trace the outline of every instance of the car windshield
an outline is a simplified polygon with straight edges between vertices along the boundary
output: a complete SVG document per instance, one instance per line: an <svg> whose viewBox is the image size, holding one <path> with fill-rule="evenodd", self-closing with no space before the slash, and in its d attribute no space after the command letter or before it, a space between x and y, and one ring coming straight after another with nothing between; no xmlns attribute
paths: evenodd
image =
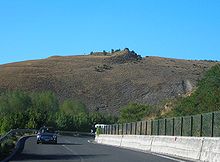
<svg viewBox="0 0 220 162"><path fill-rule="evenodd" d="M39 132L42 133L55 133L55 130L52 128L44 127L40 129Z"/></svg>

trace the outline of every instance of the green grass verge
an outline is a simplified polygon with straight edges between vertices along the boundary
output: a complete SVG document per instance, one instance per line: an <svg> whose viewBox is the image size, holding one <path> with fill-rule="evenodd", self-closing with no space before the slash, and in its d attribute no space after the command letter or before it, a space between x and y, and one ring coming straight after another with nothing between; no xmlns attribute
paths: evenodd
<svg viewBox="0 0 220 162"><path fill-rule="evenodd" d="M17 141L19 137L17 136L12 136L12 137L6 140L0 144L0 161L4 159L5 158L10 155L15 147Z"/></svg>

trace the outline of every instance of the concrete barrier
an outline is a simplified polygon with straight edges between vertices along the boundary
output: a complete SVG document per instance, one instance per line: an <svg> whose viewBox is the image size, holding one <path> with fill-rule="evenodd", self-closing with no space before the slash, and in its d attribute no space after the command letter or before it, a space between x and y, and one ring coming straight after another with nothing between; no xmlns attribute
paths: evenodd
<svg viewBox="0 0 220 162"><path fill-rule="evenodd" d="M97 143L105 144L110 145L121 147L129 148L144 151L149 151L162 154L167 154L172 156L176 156L180 157L202 161L215 162L220 162L220 138L198 137L184 137L176 136L178 137L172 136L157 136L135 135L100 135L95 137L95 139Z"/></svg>
<svg viewBox="0 0 220 162"><path fill-rule="evenodd" d="M151 151L153 152L178 156L186 158L195 159L199 159L202 146L203 138L189 137L183 137L165 136L154 136L152 143Z"/></svg>
<svg viewBox="0 0 220 162"><path fill-rule="evenodd" d="M124 135L122 139L121 146L121 147L132 148L145 151L150 151L153 137L151 136L139 135L133 136L135 135Z"/></svg>
<svg viewBox="0 0 220 162"><path fill-rule="evenodd" d="M220 138L213 138L209 137L211 138L205 137L207 138L204 138L203 144L201 152L200 160L202 161L219 162L220 160Z"/></svg>
<svg viewBox="0 0 220 162"><path fill-rule="evenodd" d="M110 145L119 147L121 145L122 135L98 135L100 136L96 136L96 140L98 143Z"/></svg>
<svg viewBox="0 0 220 162"><path fill-rule="evenodd" d="M95 141L100 144L102 144L103 135L96 135L95 137Z"/></svg>

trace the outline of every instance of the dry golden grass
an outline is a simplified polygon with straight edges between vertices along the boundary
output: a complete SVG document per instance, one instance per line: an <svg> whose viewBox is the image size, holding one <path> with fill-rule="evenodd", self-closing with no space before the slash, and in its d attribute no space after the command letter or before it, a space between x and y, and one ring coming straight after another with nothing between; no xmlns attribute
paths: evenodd
<svg viewBox="0 0 220 162"><path fill-rule="evenodd" d="M99 111L109 113L118 113L118 108L130 102L138 102L143 103L156 104L167 98L172 98L178 95L188 93L188 91L183 84L187 81L194 87L205 71L215 64L216 62L180 60L156 57L146 57L139 61L133 60L123 61L123 55L128 54L121 52L120 55L104 56L85 55L81 56L68 56L64 57L56 56L45 59L20 62L2 65L0 65L0 90L11 89L9 90L19 89L27 91L35 91L50 90L56 93L61 101L67 98L80 100L86 104L89 110L94 111ZM111 67L111 69L105 69L101 72L99 72L95 69L99 66L103 67L103 65L107 65Z"/></svg>

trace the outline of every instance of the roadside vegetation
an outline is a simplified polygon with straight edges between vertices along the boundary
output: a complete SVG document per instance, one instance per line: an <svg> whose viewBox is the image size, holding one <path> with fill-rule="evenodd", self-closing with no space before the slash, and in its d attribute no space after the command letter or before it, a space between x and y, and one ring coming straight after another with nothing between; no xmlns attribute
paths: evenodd
<svg viewBox="0 0 220 162"><path fill-rule="evenodd" d="M6 157L11 153L15 146L15 144L14 140L10 140L12 139L8 140L0 144L0 160L2 160Z"/></svg>
<svg viewBox="0 0 220 162"><path fill-rule="evenodd" d="M11 154L15 147L16 143L17 142L19 137L21 136L18 135L14 135L12 136L6 140L0 143L0 161L2 160Z"/></svg>
<svg viewBox="0 0 220 162"><path fill-rule="evenodd" d="M220 111L220 65L218 64L209 69L198 83L197 89L190 94L186 96L179 97L173 100L170 100L165 102L159 106L147 105L136 103L130 103L120 109L119 118L110 115L106 115L95 112L88 112L86 106L82 103L78 101L69 99L62 102L59 102L55 94L48 91L42 92L30 93L19 91L9 91L0 94L0 135L12 129L21 128L38 128L44 125L56 127L58 130L75 131L89 131L97 123L102 123L109 124L118 122L122 123L143 120L159 118L192 115L216 111ZM169 103L169 110L164 112L164 105Z"/></svg>
<svg viewBox="0 0 220 162"><path fill-rule="evenodd" d="M66 100L61 103L58 100L55 94L49 91L43 92L30 93L19 91L9 91L0 94L0 134L3 134L11 129L22 128L33 128L37 129L44 125L48 126L52 126L59 130L78 131L89 131L94 124L99 123L112 123L116 122L116 118L108 115L104 115L97 112L92 113L86 112L86 106L82 103L78 101L72 100Z"/></svg>
<svg viewBox="0 0 220 162"><path fill-rule="evenodd" d="M179 116L192 115L210 112L215 111L219 111L220 109L220 64L217 64L211 68L206 72L204 76L198 83L197 89L189 96L180 98L174 102L174 106L172 110L166 114L164 115L169 116Z"/></svg>
<svg viewBox="0 0 220 162"><path fill-rule="evenodd" d="M126 106L123 107L120 112L119 121L123 123L124 122L132 122L147 119L163 118L168 117L172 117L192 115L210 112L216 111L220 111L220 64L217 64L208 70L204 75L202 79L198 82L197 89L193 91L190 95L186 96L179 97L175 99L164 102L162 105L153 106L140 104L136 103L130 103ZM169 111L164 112L164 107L168 102L169 104Z"/></svg>
<svg viewBox="0 0 220 162"><path fill-rule="evenodd" d="M153 106L149 105L140 104L136 103L129 103L129 104L121 108L120 112L119 121L120 123L131 122L138 121L142 120L147 117L148 118L152 118L158 114L156 113L159 113L158 109Z"/></svg>

